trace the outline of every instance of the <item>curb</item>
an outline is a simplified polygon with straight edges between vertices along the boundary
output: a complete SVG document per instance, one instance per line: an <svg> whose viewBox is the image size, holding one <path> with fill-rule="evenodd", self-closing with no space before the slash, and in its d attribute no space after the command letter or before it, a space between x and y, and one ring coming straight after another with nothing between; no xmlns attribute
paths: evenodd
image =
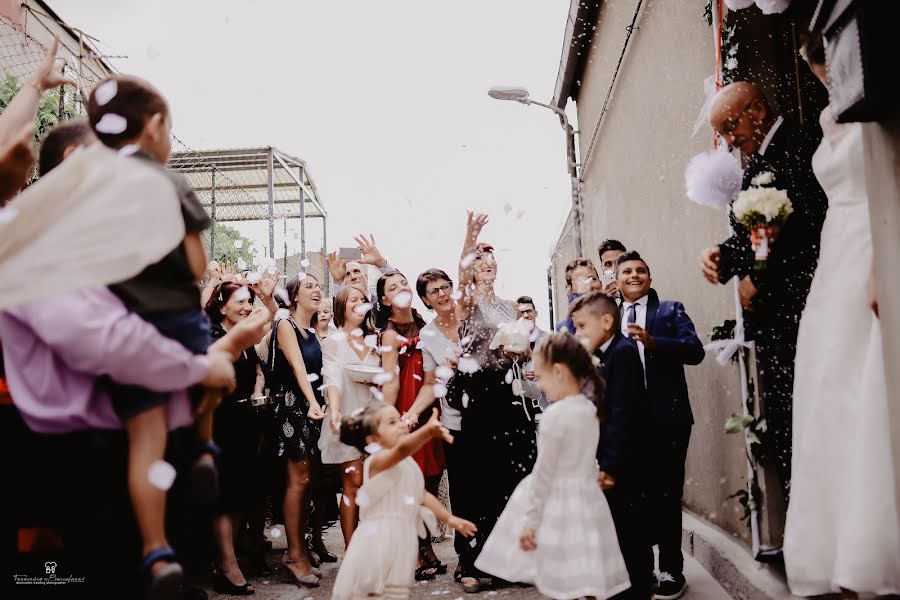
<svg viewBox="0 0 900 600"><path fill-rule="evenodd" d="M737 539L692 513L684 510L682 514L682 548L703 566L734 599L741 600L784 600L792 597L783 574L770 566L757 562L746 547Z"/></svg>

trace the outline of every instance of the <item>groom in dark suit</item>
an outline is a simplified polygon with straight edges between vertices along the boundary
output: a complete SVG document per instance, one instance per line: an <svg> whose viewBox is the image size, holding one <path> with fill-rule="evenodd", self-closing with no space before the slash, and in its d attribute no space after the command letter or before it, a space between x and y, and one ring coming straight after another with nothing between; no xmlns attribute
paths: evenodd
<svg viewBox="0 0 900 600"><path fill-rule="evenodd" d="M653 558L652 551L646 536L644 502L647 475L646 456L648 441L646 426L648 411L643 369L636 344L622 335L619 329L618 305L612 299L600 292L590 292L579 297L570 305L569 315L574 324L576 335L600 362L598 369L606 385L603 401L603 417L597 455L600 472L599 481L607 499L615 526L620 549L631 581L631 588L616 596L615 600L649 600Z"/></svg>
<svg viewBox="0 0 900 600"><path fill-rule="evenodd" d="M756 177L769 173L775 178L767 185L786 191L793 206L793 212L772 243L765 269L754 269L755 255L749 231L730 214L733 235L719 245L707 249L700 255L703 275L712 283L724 284L736 276L739 280L739 291L744 313L746 335L756 343L758 373L768 430L766 449L767 459L774 463L784 486L785 500L789 497L792 427L792 401L794 362L799 324L818 259L820 235L827 207L827 199L812 170L811 159L821 140L821 131L786 120L774 113L760 87L748 82L734 82L717 93L710 111L710 123L731 147L737 147L748 160L741 189L748 189Z"/></svg>
<svg viewBox="0 0 900 600"><path fill-rule="evenodd" d="M659 585L654 597L658 600L674 600L682 595L686 586L681 548L681 504L685 475L685 464L693 420L683 365L698 365L706 354L681 301L661 301L651 285L650 268L637 251L629 251L617 258L617 280L622 299L620 320L622 333L636 342L644 369L650 415L645 421L648 456L649 532L650 542L659 545Z"/></svg>

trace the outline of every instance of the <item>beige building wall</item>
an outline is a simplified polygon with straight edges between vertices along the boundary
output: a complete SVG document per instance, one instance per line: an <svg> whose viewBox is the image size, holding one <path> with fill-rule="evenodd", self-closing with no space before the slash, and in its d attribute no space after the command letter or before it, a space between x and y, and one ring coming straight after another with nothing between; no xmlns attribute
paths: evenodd
<svg viewBox="0 0 900 600"><path fill-rule="evenodd" d="M712 133L707 127L691 138L692 128L703 101L703 80L714 71L713 33L703 18L704 0L658 0L644 3L592 150L589 146L638 1L634 0L603 1L577 104L585 213L583 237L585 251L598 264L595 247L603 238L612 237L641 252L651 267L653 285L663 298L683 301L704 343L713 327L735 314L733 288L709 285L701 276L697 259L702 249L727 237L726 213L691 204L684 195L683 171L689 157L711 147ZM748 541L749 530L737 501L725 499L733 492L746 488L746 463L742 436L724 434L724 419L742 410L737 366L719 366L710 354L700 366L686 369L696 423L691 437L684 500L690 510ZM569 260L567 243L554 263Z"/></svg>

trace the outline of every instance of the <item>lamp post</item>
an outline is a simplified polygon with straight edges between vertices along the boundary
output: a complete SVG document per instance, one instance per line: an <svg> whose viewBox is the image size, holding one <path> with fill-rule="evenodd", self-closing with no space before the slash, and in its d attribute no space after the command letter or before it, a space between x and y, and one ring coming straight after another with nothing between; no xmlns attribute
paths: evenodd
<svg viewBox="0 0 900 600"><path fill-rule="evenodd" d="M565 111L555 106L531 100L527 89L519 87L492 87L488 92L489 96L497 100L515 101L525 105L535 105L549 109L556 113L559 117L567 138L567 165L571 184L572 206L574 226L574 243L577 258L583 256L582 249L582 222L583 210L580 191L580 183L578 175L575 147L575 132L569 121Z"/></svg>

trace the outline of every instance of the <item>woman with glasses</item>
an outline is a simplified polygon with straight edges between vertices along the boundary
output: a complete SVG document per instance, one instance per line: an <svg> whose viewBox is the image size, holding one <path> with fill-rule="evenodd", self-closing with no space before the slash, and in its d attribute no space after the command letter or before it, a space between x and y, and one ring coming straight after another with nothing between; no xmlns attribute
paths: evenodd
<svg viewBox="0 0 900 600"><path fill-rule="evenodd" d="M538 410L528 398L514 393L514 372L516 363L526 363L528 358L511 355L500 348L491 350L491 343L501 324L516 322L517 305L496 295L494 288L497 272L497 266L491 245L477 241L481 231L488 221L487 215L469 213L465 240L460 262L459 281L461 296L456 308L461 350L456 373L451 384L451 398L462 410L462 428L465 433L466 460L470 467L469 486L478 493L472 498L471 513L463 517L476 522L478 530L474 546L467 546L461 557L462 568L461 581L466 592L475 593L491 581L476 569L474 563L516 486L531 472L537 454L535 418Z"/></svg>
<svg viewBox="0 0 900 600"><path fill-rule="evenodd" d="M448 404L445 388L454 374L447 361L455 360L459 353L459 322L457 318L453 282L445 272L439 269L428 269L419 275L416 284L417 293L425 306L436 313L436 317L420 331L420 343L423 357L424 381L415 403L406 411L405 418L416 423L422 414L427 414L437 398L440 402L442 424L453 433L454 444L445 443L444 447L449 485L450 501L454 511L468 514L469 499L472 493L470 479L465 473L466 464L462 458L465 444L461 429L461 412ZM457 555L461 557L470 542L462 536L454 536L454 544ZM461 581L462 571L460 562L454 575L454 580Z"/></svg>

